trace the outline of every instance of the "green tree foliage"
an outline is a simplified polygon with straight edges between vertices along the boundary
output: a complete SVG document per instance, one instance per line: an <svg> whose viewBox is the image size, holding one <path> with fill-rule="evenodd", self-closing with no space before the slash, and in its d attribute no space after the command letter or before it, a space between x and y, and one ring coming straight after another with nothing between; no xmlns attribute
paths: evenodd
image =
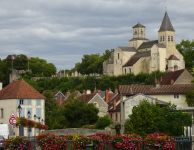
<svg viewBox="0 0 194 150"><path fill-rule="evenodd" d="M193 72L194 64L194 40L192 41L187 40L183 40L179 43L181 44L177 44L176 47L183 56L185 61L185 67L191 72Z"/></svg>
<svg viewBox="0 0 194 150"><path fill-rule="evenodd" d="M44 65L43 72L44 76L49 77L51 77L51 75L56 73L56 67L53 65L55 64L49 63L45 64Z"/></svg>
<svg viewBox="0 0 194 150"><path fill-rule="evenodd" d="M107 116L103 116L105 117L99 117L99 118L96 124L96 129L104 129L108 126L113 123L112 119Z"/></svg>
<svg viewBox="0 0 194 150"><path fill-rule="evenodd" d="M49 129L60 129L65 127L66 121L66 120L64 116L64 107L60 106L57 105L57 102L55 98L54 99L54 94L53 94L50 92L45 92L44 95L46 97L45 102L45 117L46 123L49 127Z"/></svg>
<svg viewBox="0 0 194 150"><path fill-rule="evenodd" d="M188 89L186 93L185 94L186 100L185 100L187 103L189 107L193 107L194 105L194 90ZM194 80L192 80L191 83L194 84Z"/></svg>
<svg viewBox="0 0 194 150"><path fill-rule="evenodd" d="M95 123L98 119L98 114L99 110L92 104L91 103L87 104L83 101L85 100L79 100L75 98L73 94L72 94L68 100L68 101L65 106L64 113L64 115L66 119L67 123L67 127L74 127L72 128L80 127L84 125Z"/></svg>
<svg viewBox="0 0 194 150"><path fill-rule="evenodd" d="M146 135L155 132L164 132L169 134L170 135L179 136L183 134L183 130L182 130L184 126L191 126L192 122L192 118L191 117L188 113L184 113L180 110L175 110L175 105L171 105L171 103L166 104L162 107L158 105L153 103L149 103L148 100L142 100L138 106L132 110L132 114L128 116L131 118L126 121L125 126L127 133L136 133L142 135Z"/></svg>

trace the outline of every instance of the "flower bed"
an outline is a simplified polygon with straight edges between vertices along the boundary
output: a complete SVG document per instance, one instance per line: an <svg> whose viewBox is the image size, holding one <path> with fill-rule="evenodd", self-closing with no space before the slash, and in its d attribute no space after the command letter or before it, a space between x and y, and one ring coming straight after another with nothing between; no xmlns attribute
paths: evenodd
<svg viewBox="0 0 194 150"><path fill-rule="evenodd" d="M5 149L14 150L32 150L33 148L33 144L34 143L28 142L32 140L28 139L25 139L21 137L12 137L14 138L6 139L4 142L4 147Z"/></svg>
<svg viewBox="0 0 194 150"><path fill-rule="evenodd" d="M20 126L34 128L38 128L39 130L43 129L47 130L48 128L48 126L46 125L44 125L38 122L36 122L32 120L27 119L23 117L19 117L21 118L17 118L17 124L15 125Z"/></svg>

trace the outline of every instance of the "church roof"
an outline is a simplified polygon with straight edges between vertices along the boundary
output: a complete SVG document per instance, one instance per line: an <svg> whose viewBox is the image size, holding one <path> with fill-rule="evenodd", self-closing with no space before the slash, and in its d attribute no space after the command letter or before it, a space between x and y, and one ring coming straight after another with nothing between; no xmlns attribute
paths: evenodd
<svg viewBox="0 0 194 150"><path fill-rule="evenodd" d="M158 44L158 40L153 40L155 41L144 42L139 46L138 50L147 48L151 48L154 44Z"/></svg>
<svg viewBox="0 0 194 150"><path fill-rule="evenodd" d="M170 56L167 60L179 60L174 54Z"/></svg>
<svg viewBox="0 0 194 150"><path fill-rule="evenodd" d="M132 28L142 27L145 28L145 26L139 23L134 26Z"/></svg>
<svg viewBox="0 0 194 150"><path fill-rule="evenodd" d="M171 85L171 79L173 79L174 83L178 78L186 69L182 69L177 71L172 72L168 72L164 77L162 81L161 80L160 85Z"/></svg>
<svg viewBox="0 0 194 150"><path fill-rule="evenodd" d="M12 82L0 91L0 99L45 99L45 97L37 91L25 81L23 79L21 80L14 81Z"/></svg>
<svg viewBox="0 0 194 150"><path fill-rule="evenodd" d="M133 66L140 58L132 58L126 63L124 63L126 64L122 66L124 67L129 66Z"/></svg>
<svg viewBox="0 0 194 150"><path fill-rule="evenodd" d="M119 48L123 51L128 51L137 52L135 48L133 47L125 47L119 46Z"/></svg>
<svg viewBox="0 0 194 150"><path fill-rule="evenodd" d="M166 12L163 19L162 23L158 32L165 31L175 31L168 16L167 12Z"/></svg>
<svg viewBox="0 0 194 150"><path fill-rule="evenodd" d="M150 51L146 51L138 52L132 56L132 58L136 58L145 57L151 56L151 51L149 50Z"/></svg>
<svg viewBox="0 0 194 150"><path fill-rule="evenodd" d="M129 41L142 40L150 40L146 38L133 38L130 40Z"/></svg>

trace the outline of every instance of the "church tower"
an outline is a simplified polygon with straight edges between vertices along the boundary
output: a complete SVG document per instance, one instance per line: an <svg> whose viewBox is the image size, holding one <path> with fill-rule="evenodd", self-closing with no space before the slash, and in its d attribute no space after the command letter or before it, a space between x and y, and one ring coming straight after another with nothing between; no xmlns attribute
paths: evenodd
<svg viewBox="0 0 194 150"><path fill-rule="evenodd" d="M175 38L175 31L168 16L167 12L166 11L162 22L162 23L158 32L158 43L163 44L166 46L166 58L169 58L170 56L175 54L176 53Z"/></svg>
<svg viewBox="0 0 194 150"><path fill-rule="evenodd" d="M145 38L145 26L143 26L143 25L139 23L137 24L133 27L133 38Z"/></svg>

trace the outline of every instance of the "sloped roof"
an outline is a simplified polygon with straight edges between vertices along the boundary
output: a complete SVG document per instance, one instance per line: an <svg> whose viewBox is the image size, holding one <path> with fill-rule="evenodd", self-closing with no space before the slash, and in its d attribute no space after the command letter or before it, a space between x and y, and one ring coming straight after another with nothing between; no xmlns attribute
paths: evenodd
<svg viewBox="0 0 194 150"><path fill-rule="evenodd" d="M125 66L124 64L123 67L128 66L132 66L141 58L131 58L126 64L125 62Z"/></svg>
<svg viewBox="0 0 194 150"><path fill-rule="evenodd" d="M157 93L157 95L168 94L175 94L175 93L179 94L183 94L189 89L194 90L194 85L192 84L178 84L174 85L160 85L160 88L155 88L154 85L120 85L119 88L119 93L125 95L132 95L140 93L152 95L156 95Z"/></svg>
<svg viewBox="0 0 194 150"><path fill-rule="evenodd" d="M109 102L117 93L108 93L109 98ZM105 100L105 96L103 99Z"/></svg>
<svg viewBox="0 0 194 150"><path fill-rule="evenodd" d="M162 23L158 32L167 31L175 31L168 16L167 12L166 11L162 22Z"/></svg>
<svg viewBox="0 0 194 150"><path fill-rule="evenodd" d="M45 97L37 91L24 80L23 79L21 80L14 81L12 82L0 91L0 99L45 99Z"/></svg>
<svg viewBox="0 0 194 150"><path fill-rule="evenodd" d="M126 47L118 46L122 51L126 51L137 52L137 50L133 47Z"/></svg>
<svg viewBox="0 0 194 150"><path fill-rule="evenodd" d="M151 56L151 51L150 50L148 51L144 51L135 53L132 57L132 58L136 58L145 57Z"/></svg>
<svg viewBox="0 0 194 150"><path fill-rule="evenodd" d="M109 101L107 104L108 104L108 109L111 109L109 108L113 107L114 104L114 100L116 100L116 104L120 99L120 96L121 95L117 94L110 100Z"/></svg>
<svg viewBox="0 0 194 150"><path fill-rule="evenodd" d="M108 112L121 112L121 108L120 103L116 106L116 109L112 108L113 109L108 110Z"/></svg>
<svg viewBox="0 0 194 150"><path fill-rule="evenodd" d="M174 83L178 78L186 69L181 69L181 70L170 72L169 72L165 75L163 79L160 83L162 85L170 85L171 83L171 79L173 79Z"/></svg>
<svg viewBox="0 0 194 150"><path fill-rule="evenodd" d="M166 46L162 44L158 44L160 43L156 44L159 48L166 48Z"/></svg>
<svg viewBox="0 0 194 150"><path fill-rule="evenodd" d="M132 27L133 28L141 27L145 28L146 27L138 22L139 23Z"/></svg>
<svg viewBox="0 0 194 150"><path fill-rule="evenodd" d="M158 44L158 40L153 40L155 41L143 42L138 48L138 50L147 48L151 48L154 44Z"/></svg>
<svg viewBox="0 0 194 150"><path fill-rule="evenodd" d="M170 55L170 57L166 60L180 60L174 55Z"/></svg>
<svg viewBox="0 0 194 150"><path fill-rule="evenodd" d="M85 103L87 103L97 94L95 93L91 94L89 94L81 95L79 98L81 101L82 97L85 101Z"/></svg>

